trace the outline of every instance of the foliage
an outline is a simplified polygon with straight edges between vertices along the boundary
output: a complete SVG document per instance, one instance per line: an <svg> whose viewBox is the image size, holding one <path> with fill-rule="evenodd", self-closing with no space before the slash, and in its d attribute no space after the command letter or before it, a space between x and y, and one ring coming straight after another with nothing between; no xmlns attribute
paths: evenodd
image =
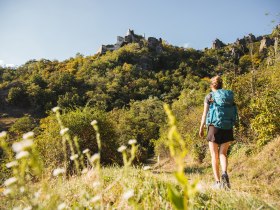
<svg viewBox="0 0 280 210"><path fill-rule="evenodd" d="M9 131L16 134L18 136L33 130L33 129L37 127L37 125L36 120L29 115L25 115L25 116L16 120L14 124L10 127Z"/></svg>

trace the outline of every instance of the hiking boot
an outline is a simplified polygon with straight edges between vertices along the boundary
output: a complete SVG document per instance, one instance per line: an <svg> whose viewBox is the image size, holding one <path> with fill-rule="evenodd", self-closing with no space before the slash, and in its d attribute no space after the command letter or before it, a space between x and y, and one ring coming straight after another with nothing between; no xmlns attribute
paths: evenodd
<svg viewBox="0 0 280 210"><path fill-rule="evenodd" d="M221 177L221 184L222 188L226 189L230 189L231 188L229 180L229 177L227 173L223 173Z"/></svg>
<svg viewBox="0 0 280 210"><path fill-rule="evenodd" d="M221 183L218 181L216 181L212 186L213 191L214 190L221 189Z"/></svg>

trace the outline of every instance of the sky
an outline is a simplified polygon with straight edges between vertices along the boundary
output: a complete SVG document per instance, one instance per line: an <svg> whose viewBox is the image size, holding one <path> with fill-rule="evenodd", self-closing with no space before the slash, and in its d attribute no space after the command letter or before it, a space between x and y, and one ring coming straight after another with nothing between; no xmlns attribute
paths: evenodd
<svg viewBox="0 0 280 210"><path fill-rule="evenodd" d="M134 30L136 34L161 38L173 45L203 49L212 45L212 41L218 38L226 43L231 43L242 37L251 33L257 36L271 33L272 29L279 23L280 0L154 0L31 0L0 0L0 65L10 66L23 64L32 59L45 59L61 61L75 56L77 52L86 56L95 54L99 47L103 44L115 44L117 35L124 36L129 28ZM273 19L277 22L272 23Z"/></svg>

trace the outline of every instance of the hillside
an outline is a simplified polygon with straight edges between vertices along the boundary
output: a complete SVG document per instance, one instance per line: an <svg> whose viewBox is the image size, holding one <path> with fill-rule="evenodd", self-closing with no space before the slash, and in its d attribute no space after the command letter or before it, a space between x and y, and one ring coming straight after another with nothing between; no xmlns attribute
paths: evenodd
<svg viewBox="0 0 280 210"><path fill-rule="evenodd" d="M77 55L64 61L31 60L15 69L0 67L0 131L7 130L0 133L0 179L2 183L0 190L5 194L0 197L2 208L18 206L20 210L29 205L36 209L79 208L137 209L153 207L157 209L182 208L213 209L279 209L279 180L278 176L280 121L280 50L280 29L278 25L271 34L256 37L251 34L232 43L226 44L219 40L214 40L212 49L198 50L173 46L162 40L151 37L147 39L131 32L128 36L118 38L118 42L113 45L104 45L97 54L90 56ZM235 140L230 149L230 161L229 172L233 187L231 191L214 191L210 187L213 181L209 151L206 140L198 136L204 98L209 92L210 77L221 73L224 88L233 90L239 116L239 123L234 129ZM156 166L151 163L158 162Z"/></svg>

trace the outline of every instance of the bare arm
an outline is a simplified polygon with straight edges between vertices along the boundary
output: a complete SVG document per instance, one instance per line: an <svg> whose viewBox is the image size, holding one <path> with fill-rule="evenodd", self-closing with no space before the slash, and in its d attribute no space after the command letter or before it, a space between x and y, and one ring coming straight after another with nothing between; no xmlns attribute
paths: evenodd
<svg viewBox="0 0 280 210"><path fill-rule="evenodd" d="M204 136L204 132L203 128L204 128L206 121L206 117L209 109L209 105L206 103L204 103L204 109L203 114L201 119L201 123L200 127L199 136L202 137Z"/></svg>

